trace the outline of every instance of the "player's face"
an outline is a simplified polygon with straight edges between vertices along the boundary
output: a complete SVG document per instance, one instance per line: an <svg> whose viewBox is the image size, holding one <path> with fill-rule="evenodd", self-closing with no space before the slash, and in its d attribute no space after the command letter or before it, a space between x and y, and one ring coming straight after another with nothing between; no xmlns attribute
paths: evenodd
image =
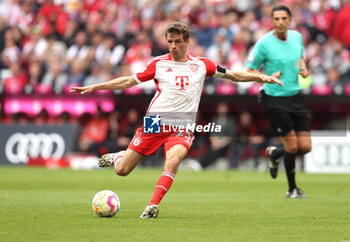
<svg viewBox="0 0 350 242"><path fill-rule="evenodd" d="M176 61L185 61L187 58L187 47L189 43L189 40L185 41L182 34L180 34L168 33L166 38L167 40L169 52L171 53L172 58Z"/></svg>
<svg viewBox="0 0 350 242"><path fill-rule="evenodd" d="M286 11L280 10L282 11L274 11L272 18L272 23L277 34L282 34L286 33L291 23L291 19Z"/></svg>

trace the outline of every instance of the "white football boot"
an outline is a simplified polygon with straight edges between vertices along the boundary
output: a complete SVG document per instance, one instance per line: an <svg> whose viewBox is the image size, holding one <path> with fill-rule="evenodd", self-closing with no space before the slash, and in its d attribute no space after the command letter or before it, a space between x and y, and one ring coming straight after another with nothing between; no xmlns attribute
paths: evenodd
<svg viewBox="0 0 350 242"><path fill-rule="evenodd" d="M288 198L292 198L295 199L295 198L300 199L305 199L306 197L303 193L301 189L297 188L295 188L291 191L287 191L286 197Z"/></svg>
<svg viewBox="0 0 350 242"><path fill-rule="evenodd" d="M141 215L140 218L157 218L159 213L159 206L157 205L151 205L147 206Z"/></svg>
<svg viewBox="0 0 350 242"><path fill-rule="evenodd" d="M99 167L107 167L114 166L114 162L121 156L125 156L124 155L126 151L125 150L114 153L108 153L99 158L99 159L98 163Z"/></svg>

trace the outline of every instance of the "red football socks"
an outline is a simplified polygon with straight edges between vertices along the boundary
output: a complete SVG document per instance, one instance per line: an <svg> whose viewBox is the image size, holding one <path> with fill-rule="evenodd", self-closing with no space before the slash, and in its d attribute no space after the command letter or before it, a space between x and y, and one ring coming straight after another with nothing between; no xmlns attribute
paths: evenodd
<svg viewBox="0 0 350 242"><path fill-rule="evenodd" d="M117 156L114 162L114 167L116 171L116 168L119 163L122 159L124 155L125 154Z"/></svg>
<svg viewBox="0 0 350 242"><path fill-rule="evenodd" d="M169 171L164 171L158 181L156 185L155 191L149 205L155 205L159 204L162 199L167 192L170 188L173 182L175 175L175 174Z"/></svg>

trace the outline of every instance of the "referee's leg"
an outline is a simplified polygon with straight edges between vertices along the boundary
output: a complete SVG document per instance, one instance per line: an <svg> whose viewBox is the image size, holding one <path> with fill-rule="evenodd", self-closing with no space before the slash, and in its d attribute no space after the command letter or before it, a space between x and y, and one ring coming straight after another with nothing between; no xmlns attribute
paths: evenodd
<svg viewBox="0 0 350 242"><path fill-rule="evenodd" d="M285 159L283 159L285 167L286 174L288 182L289 189L288 193L292 193L294 189L297 189L297 187L295 179L295 159L298 152L298 139L295 131L291 130L285 135L281 137L282 142L284 146L285 150L283 157Z"/></svg>
<svg viewBox="0 0 350 242"><path fill-rule="evenodd" d="M295 131L294 130L290 130L286 135L280 137L281 139L286 152L290 153L291 154L297 154L298 152L299 145L298 142L299 141Z"/></svg>
<svg viewBox="0 0 350 242"><path fill-rule="evenodd" d="M298 154L302 154L302 155L307 153L311 151L312 147L312 145L310 133L309 131L297 131L296 134L297 134L298 144Z"/></svg>

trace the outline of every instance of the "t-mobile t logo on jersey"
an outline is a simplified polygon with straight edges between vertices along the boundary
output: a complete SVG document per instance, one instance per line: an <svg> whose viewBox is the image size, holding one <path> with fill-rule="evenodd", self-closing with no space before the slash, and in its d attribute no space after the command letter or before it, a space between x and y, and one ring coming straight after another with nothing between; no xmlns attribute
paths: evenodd
<svg viewBox="0 0 350 242"><path fill-rule="evenodd" d="M146 133L160 133L161 131L161 118L158 114L157 116L144 116L143 121L143 132Z"/></svg>
<svg viewBox="0 0 350 242"><path fill-rule="evenodd" d="M176 86L180 86L180 89L178 90L187 90L184 87L189 85L189 80L188 76L176 76L175 78Z"/></svg>

